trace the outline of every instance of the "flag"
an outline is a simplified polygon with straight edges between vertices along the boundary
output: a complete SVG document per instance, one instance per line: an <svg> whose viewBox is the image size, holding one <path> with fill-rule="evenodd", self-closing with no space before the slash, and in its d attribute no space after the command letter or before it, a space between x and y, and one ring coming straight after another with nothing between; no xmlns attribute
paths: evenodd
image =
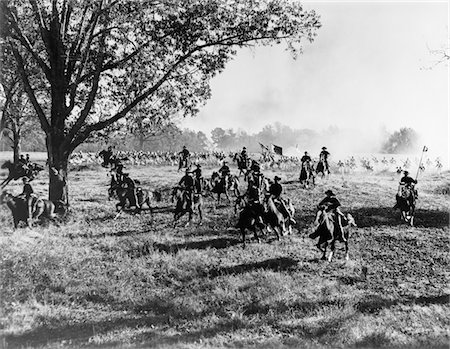
<svg viewBox="0 0 450 349"><path fill-rule="evenodd" d="M423 148L423 152L427 152L428 150L428 149L425 145Z"/></svg>
<svg viewBox="0 0 450 349"><path fill-rule="evenodd" d="M280 156L284 155L282 153L282 147L272 144L272 151L276 154L280 155Z"/></svg>
<svg viewBox="0 0 450 349"><path fill-rule="evenodd" d="M261 143L259 143L263 151L269 151L269 148L264 145Z"/></svg>

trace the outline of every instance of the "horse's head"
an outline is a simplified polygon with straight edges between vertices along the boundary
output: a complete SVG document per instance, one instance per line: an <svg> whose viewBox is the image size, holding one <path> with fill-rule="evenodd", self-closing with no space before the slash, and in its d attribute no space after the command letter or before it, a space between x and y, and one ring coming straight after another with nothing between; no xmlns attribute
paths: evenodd
<svg viewBox="0 0 450 349"><path fill-rule="evenodd" d="M350 213L347 213L346 215L346 219L348 223L348 226L352 226L357 227L357 225L353 217Z"/></svg>
<svg viewBox="0 0 450 349"><path fill-rule="evenodd" d="M10 169L15 165L9 160L8 160L4 162L1 167L3 169Z"/></svg>
<svg viewBox="0 0 450 349"><path fill-rule="evenodd" d="M0 195L0 204L5 204L10 201L13 197L13 195L7 191L5 190L6 191L2 191L2 193Z"/></svg>

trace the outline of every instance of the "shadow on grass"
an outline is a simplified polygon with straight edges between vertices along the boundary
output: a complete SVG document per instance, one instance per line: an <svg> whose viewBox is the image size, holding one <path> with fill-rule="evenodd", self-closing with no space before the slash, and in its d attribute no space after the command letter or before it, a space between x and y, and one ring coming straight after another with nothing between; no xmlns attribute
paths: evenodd
<svg viewBox="0 0 450 349"><path fill-rule="evenodd" d="M161 252L172 253L176 253L180 250L205 249L209 248L222 249L232 246L240 244L240 240L235 238L215 238L217 239L206 240L194 241L183 243L175 244L171 244L155 243L153 246L155 249Z"/></svg>
<svg viewBox="0 0 450 349"><path fill-rule="evenodd" d="M400 210L395 210L391 207L365 207L350 211L359 227L396 226L406 225L407 224L400 219ZM432 210L417 209L415 215L415 225L418 226L428 228L441 228L449 226L449 216L448 212Z"/></svg>
<svg viewBox="0 0 450 349"><path fill-rule="evenodd" d="M251 271L262 269L277 271L284 271L292 269L297 265L298 261L290 258L281 257L279 258L266 260L261 262L250 263L227 267L217 268L209 270L205 276L210 277L216 277L224 275L231 275L245 273Z"/></svg>
<svg viewBox="0 0 450 349"><path fill-rule="evenodd" d="M386 299L379 296L372 296L363 301L358 303L356 307L360 312L364 313L368 313L375 314L384 309L389 308L393 306L400 305L414 305L414 304L426 306L440 304L450 304L450 295L444 293L444 295L421 297L412 297L400 299Z"/></svg>

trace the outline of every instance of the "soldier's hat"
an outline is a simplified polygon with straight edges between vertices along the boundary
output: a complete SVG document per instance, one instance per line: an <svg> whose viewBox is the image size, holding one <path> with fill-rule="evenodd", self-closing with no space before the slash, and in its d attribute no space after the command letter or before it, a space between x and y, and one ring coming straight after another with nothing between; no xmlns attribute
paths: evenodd
<svg viewBox="0 0 450 349"><path fill-rule="evenodd" d="M201 168L202 167L201 164L197 164L196 166L197 168Z"/></svg>
<svg viewBox="0 0 450 349"><path fill-rule="evenodd" d="M280 180L282 179L278 176L276 176L275 175L274 180Z"/></svg>
<svg viewBox="0 0 450 349"><path fill-rule="evenodd" d="M326 150L327 148L326 147L322 147L322 150Z"/></svg>
<svg viewBox="0 0 450 349"><path fill-rule="evenodd" d="M246 150L246 147L243 147L243 150Z"/></svg>
<svg viewBox="0 0 450 349"><path fill-rule="evenodd" d="M334 196L335 195L332 190L328 189L329 190L325 191L326 196L327 195Z"/></svg>
<svg viewBox="0 0 450 349"><path fill-rule="evenodd" d="M406 175L410 174L409 173L409 171L406 170L402 172L405 174Z"/></svg>

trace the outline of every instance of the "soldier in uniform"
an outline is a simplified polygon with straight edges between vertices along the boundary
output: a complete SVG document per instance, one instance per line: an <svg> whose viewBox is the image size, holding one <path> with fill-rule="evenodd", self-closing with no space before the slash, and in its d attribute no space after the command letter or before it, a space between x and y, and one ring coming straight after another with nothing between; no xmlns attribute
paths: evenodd
<svg viewBox="0 0 450 349"><path fill-rule="evenodd" d="M194 185L194 180L190 174L192 173L187 169L186 168L185 173L185 174L178 183L180 187L182 187L185 191L187 197L190 201L188 204L192 206L194 201L194 197L193 196L195 188Z"/></svg>
<svg viewBox="0 0 450 349"><path fill-rule="evenodd" d="M228 188L229 177L230 173L230 169L228 165L227 161L224 161L222 166L218 171L221 175L225 188Z"/></svg>
<svg viewBox="0 0 450 349"><path fill-rule="evenodd" d="M324 167L324 171L327 171L329 175L330 172L329 169L328 158L330 154L327 150L327 148L326 147L322 147L322 150L319 155L319 160L323 162Z"/></svg>
<svg viewBox="0 0 450 349"><path fill-rule="evenodd" d="M284 200L281 196L283 190L282 185L278 182L282 179L281 178L277 176L274 177L274 182L270 185L269 189L269 193L275 202L279 203L282 209L282 213L287 214L288 218L292 224L295 224L296 222L293 218L290 212L287 208Z"/></svg>
<svg viewBox="0 0 450 349"><path fill-rule="evenodd" d="M334 223L335 227L334 232L331 232L337 240L341 240L345 242L346 239L343 233L342 222L342 218L344 215L339 208L341 205L335 194L334 194L332 190L325 191L326 197L319 203L317 207L319 211L316 216L315 224L317 228L319 225L319 221L323 211L327 212L333 212L335 220ZM309 237L314 238L315 232Z"/></svg>
<svg viewBox="0 0 450 349"><path fill-rule="evenodd" d="M193 171L194 177L194 185L195 193L197 194L201 194L202 192L202 184L203 180L202 173L201 164L197 164L196 167L197 168Z"/></svg>

